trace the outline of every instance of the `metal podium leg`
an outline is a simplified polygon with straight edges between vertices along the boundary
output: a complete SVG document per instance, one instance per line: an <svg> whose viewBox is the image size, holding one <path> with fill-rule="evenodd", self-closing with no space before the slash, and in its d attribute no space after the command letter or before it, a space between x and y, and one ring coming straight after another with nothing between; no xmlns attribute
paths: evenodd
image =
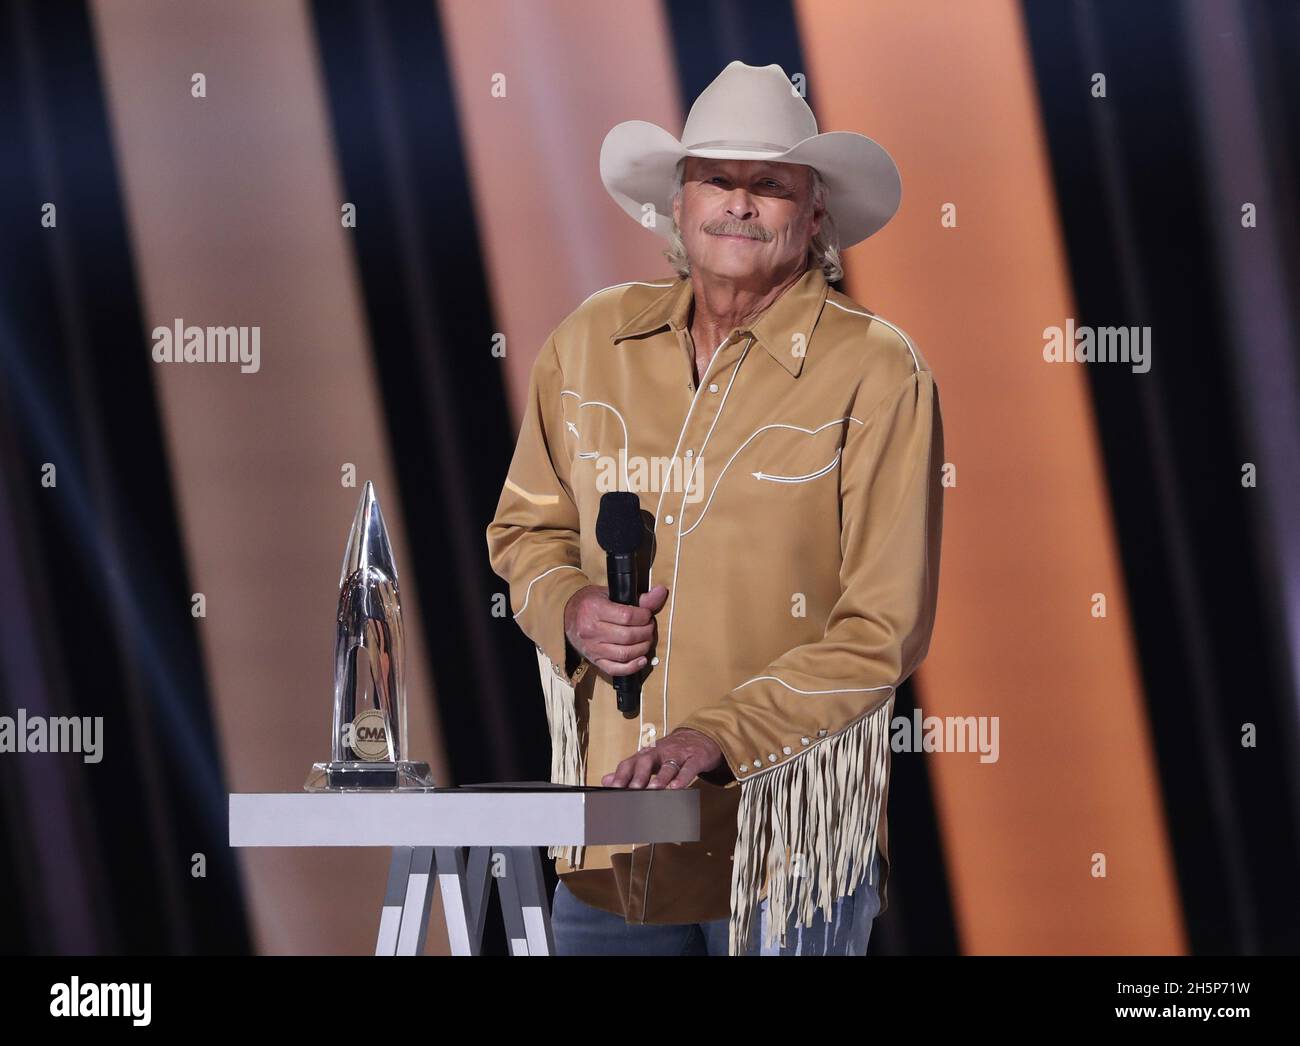
<svg viewBox="0 0 1300 1046"><path fill-rule="evenodd" d="M408 847L394 847L385 893L375 954L391 956L396 954L402 915L404 907L411 861L412 849Z"/></svg>
<svg viewBox="0 0 1300 1046"><path fill-rule="evenodd" d="M433 888L433 847L413 848L397 948L398 955L422 955L425 947Z"/></svg>
<svg viewBox="0 0 1300 1046"><path fill-rule="evenodd" d="M503 872L496 880L511 955L554 955L554 943L539 847L496 848L470 847L467 859L464 847L419 848L395 847L393 851L375 955L423 955L431 904L434 872L442 897L452 955L480 955L488 897L493 879L489 867L497 862Z"/></svg>
<svg viewBox="0 0 1300 1046"><path fill-rule="evenodd" d="M433 858L433 848L394 847L376 946L375 955L423 955L432 895L431 877Z"/></svg>
<svg viewBox="0 0 1300 1046"><path fill-rule="evenodd" d="M467 863L464 847L440 847L435 849L439 889L442 894L445 917L451 954L468 956L480 954L490 881L488 874L490 851L485 847L470 847Z"/></svg>
<svg viewBox="0 0 1300 1046"><path fill-rule="evenodd" d="M515 857L513 848L501 848L492 850L493 863L502 870L502 874L495 877L507 941L511 955L528 955L527 936L524 923L517 875L514 867Z"/></svg>
<svg viewBox="0 0 1300 1046"><path fill-rule="evenodd" d="M521 896L530 955L554 955L555 947L551 923L549 902L547 898L540 851L538 847L525 847L518 850L518 863L521 868Z"/></svg>
<svg viewBox="0 0 1300 1046"><path fill-rule="evenodd" d="M554 942L539 849L535 847L513 847L494 850L504 856L505 875L496 879L506 931L512 955L554 955Z"/></svg>

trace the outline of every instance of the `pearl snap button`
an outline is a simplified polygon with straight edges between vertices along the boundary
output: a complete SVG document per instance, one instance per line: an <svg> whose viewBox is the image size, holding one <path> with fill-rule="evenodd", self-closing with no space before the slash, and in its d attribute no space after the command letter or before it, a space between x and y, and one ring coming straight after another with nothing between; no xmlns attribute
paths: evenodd
<svg viewBox="0 0 1300 1046"><path fill-rule="evenodd" d="M777 761L777 757L775 753L769 754L769 761L773 763Z"/></svg>
<svg viewBox="0 0 1300 1046"><path fill-rule="evenodd" d="M785 755L790 755L792 750L790 746L784 746L782 750Z"/></svg>
<svg viewBox="0 0 1300 1046"><path fill-rule="evenodd" d="M715 383L711 383L708 388L710 393L717 393L719 390L719 386Z"/></svg>
<svg viewBox="0 0 1300 1046"><path fill-rule="evenodd" d="M687 459L692 458L694 453L693 449L688 449L684 452Z"/></svg>
<svg viewBox="0 0 1300 1046"><path fill-rule="evenodd" d="M810 742L810 738L805 736L801 738L801 743L804 745L808 745Z"/></svg>
<svg viewBox="0 0 1300 1046"><path fill-rule="evenodd" d="M818 731L818 735L821 736L825 736L827 732L827 730L826 729L822 729Z"/></svg>
<svg viewBox="0 0 1300 1046"><path fill-rule="evenodd" d="M650 659L650 665L655 666L659 665L660 659L656 656L652 656Z"/></svg>
<svg viewBox="0 0 1300 1046"><path fill-rule="evenodd" d="M738 768L740 772L745 772L749 769L747 764L741 764Z"/></svg>
<svg viewBox="0 0 1300 1046"><path fill-rule="evenodd" d="M670 514L665 516L665 524L671 525L674 521L674 517Z"/></svg>

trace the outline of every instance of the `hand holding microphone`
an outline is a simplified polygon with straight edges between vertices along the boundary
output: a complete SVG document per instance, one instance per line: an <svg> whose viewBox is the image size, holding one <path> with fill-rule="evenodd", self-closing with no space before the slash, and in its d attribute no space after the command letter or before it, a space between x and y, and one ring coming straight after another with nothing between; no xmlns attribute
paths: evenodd
<svg viewBox="0 0 1300 1046"><path fill-rule="evenodd" d="M591 586L577 591L565 607L565 631L570 644L599 669L613 677L619 711L628 719L640 713L640 673L648 662L649 652L657 638L653 615L665 604L667 588L661 585L641 594L639 553L645 537L639 498L635 493L616 491L603 494L595 529L597 541L607 555L608 589Z"/></svg>
<svg viewBox="0 0 1300 1046"><path fill-rule="evenodd" d="M564 615L565 633L573 647L597 668L616 679L638 673L646 667L650 651L658 639L654 616L666 601L668 590L664 585L657 585L648 592L640 595L637 607L612 602L603 586L588 586L578 590L568 601Z"/></svg>

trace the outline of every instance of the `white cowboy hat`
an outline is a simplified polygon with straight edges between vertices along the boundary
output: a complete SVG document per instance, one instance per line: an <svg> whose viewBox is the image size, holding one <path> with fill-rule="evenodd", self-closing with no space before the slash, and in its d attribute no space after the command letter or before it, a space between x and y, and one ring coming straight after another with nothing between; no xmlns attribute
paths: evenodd
<svg viewBox="0 0 1300 1046"><path fill-rule="evenodd" d="M676 162L686 156L807 164L819 172L828 189L828 209L843 248L857 243L881 229L895 215L901 199L901 180L897 166L884 148L863 134L842 131L818 133L816 117L778 64L758 67L733 60L697 98L688 115L681 140L653 123L636 120L619 123L606 134L600 153L600 170L603 183L618 204L636 221L666 237L674 230L670 194Z"/></svg>

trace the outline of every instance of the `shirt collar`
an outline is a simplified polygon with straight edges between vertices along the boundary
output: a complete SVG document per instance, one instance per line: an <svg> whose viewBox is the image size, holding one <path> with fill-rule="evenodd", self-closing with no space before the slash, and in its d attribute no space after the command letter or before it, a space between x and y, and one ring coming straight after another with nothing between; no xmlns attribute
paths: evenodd
<svg viewBox="0 0 1300 1046"><path fill-rule="evenodd" d="M797 377L828 292L828 286L820 267L808 269L747 327L739 330L740 335L752 334L765 350L793 376ZM614 343L659 331L665 327L678 331L685 328L693 296L693 287L689 277L679 277L677 283L658 297L646 308L632 317L611 336Z"/></svg>

